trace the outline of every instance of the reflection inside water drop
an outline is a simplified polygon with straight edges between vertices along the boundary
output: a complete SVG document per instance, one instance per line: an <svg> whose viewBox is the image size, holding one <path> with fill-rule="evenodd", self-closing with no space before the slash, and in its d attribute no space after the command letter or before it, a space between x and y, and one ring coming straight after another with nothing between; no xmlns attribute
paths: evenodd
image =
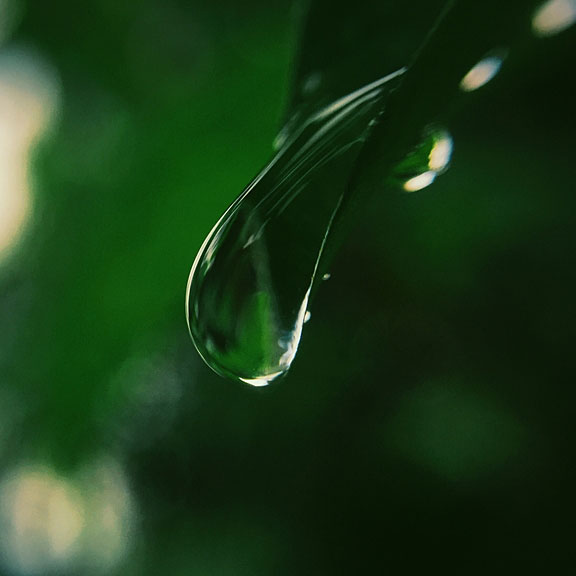
<svg viewBox="0 0 576 576"><path fill-rule="evenodd" d="M230 207L211 231L198 253L190 274L187 293L187 315L190 332L197 349L208 365L221 375L238 379L255 386L264 386L287 372L292 364L300 342L303 325L309 318L308 303L327 236L345 190L351 168L369 131L369 124L379 109L382 96L393 80L403 73L402 69L332 103L302 122L290 121L275 144L281 147L271 162Z"/></svg>

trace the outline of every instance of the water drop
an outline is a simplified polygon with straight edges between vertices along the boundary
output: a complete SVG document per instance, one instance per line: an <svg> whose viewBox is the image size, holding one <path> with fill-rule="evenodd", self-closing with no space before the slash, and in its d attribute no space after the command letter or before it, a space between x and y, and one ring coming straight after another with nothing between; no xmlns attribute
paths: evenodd
<svg viewBox="0 0 576 576"><path fill-rule="evenodd" d="M339 99L283 132L279 150L270 163L227 210L211 231L199 251L190 274L187 292L187 317L191 336L200 354L209 366L218 373L257 386L263 386L288 372L297 352L307 314L309 300L328 233L345 191L350 170L356 159L369 130L368 125L381 106L381 99L390 82L402 74L402 69Z"/></svg>
<svg viewBox="0 0 576 576"><path fill-rule="evenodd" d="M439 175L446 171L450 163L453 150L453 140L448 131L438 126L431 126L426 129L420 142L414 149L410 151L404 159L396 165L393 171L392 180L399 184L404 192L414 192L425 188L432 184Z"/></svg>

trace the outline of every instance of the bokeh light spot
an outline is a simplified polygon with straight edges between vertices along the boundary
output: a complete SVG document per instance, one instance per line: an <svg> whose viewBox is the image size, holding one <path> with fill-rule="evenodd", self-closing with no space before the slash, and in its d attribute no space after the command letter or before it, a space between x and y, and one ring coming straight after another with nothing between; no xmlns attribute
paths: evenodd
<svg viewBox="0 0 576 576"><path fill-rule="evenodd" d="M571 27L576 21L576 0L549 0L540 6L533 16L532 23L533 32L538 36L545 37L557 34Z"/></svg>
<svg viewBox="0 0 576 576"><path fill-rule="evenodd" d="M466 92L474 91L490 82L498 73L501 67L503 60L501 56L492 55L483 59L474 66L464 77L461 81L460 86L461 89Z"/></svg>
<svg viewBox="0 0 576 576"><path fill-rule="evenodd" d="M479 479L502 470L509 464L514 464L516 458L522 451L525 438L524 430L519 420L487 396L479 394L463 384L451 382L432 382L413 391L403 398L390 422L389 439L395 450L407 459L418 463L450 481L471 480Z"/></svg>
<svg viewBox="0 0 576 576"><path fill-rule="evenodd" d="M18 48L0 52L0 262L6 258L21 236L29 219L32 206L30 184L30 154L34 145L44 132L55 110L59 92L59 88L55 73L36 52L29 48Z"/></svg>
<svg viewBox="0 0 576 576"><path fill-rule="evenodd" d="M5 566L10 570L18 574L42 574L67 568L73 560L78 550L78 543L84 524L84 512L81 496L73 484L47 468L24 466L8 475L0 486L0 543L1 557Z"/></svg>
<svg viewBox="0 0 576 576"><path fill-rule="evenodd" d="M87 569L92 573L105 573L117 567L125 558L131 548L134 528L134 503L124 475L118 464L109 457L91 463L74 476L63 476L47 466L25 464L12 470L0 481L0 561L7 572L21 576L68 573L78 574Z"/></svg>

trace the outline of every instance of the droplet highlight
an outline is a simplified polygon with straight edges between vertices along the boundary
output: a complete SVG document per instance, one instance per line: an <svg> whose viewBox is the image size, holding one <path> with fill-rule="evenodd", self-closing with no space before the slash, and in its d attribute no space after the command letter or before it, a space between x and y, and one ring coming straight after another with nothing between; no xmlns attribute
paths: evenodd
<svg viewBox="0 0 576 576"><path fill-rule="evenodd" d="M421 190L427 187L433 183L436 177L436 172L432 171L427 171L412 178L405 182L403 187L405 191L409 192L413 192Z"/></svg>

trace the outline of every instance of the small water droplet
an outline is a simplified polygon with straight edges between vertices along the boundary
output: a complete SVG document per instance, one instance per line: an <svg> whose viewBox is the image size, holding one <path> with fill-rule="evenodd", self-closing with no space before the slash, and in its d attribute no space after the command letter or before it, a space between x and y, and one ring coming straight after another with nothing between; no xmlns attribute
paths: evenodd
<svg viewBox="0 0 576 576"><path fill-rule="evenodd" d="M397 164L393 172L393 180L400 183L402 189L407 192L413 192L424 189L433 183L439 175L446 171L450 163L453 150L453 140L447 130L437 126L427 127L421 141L401 162Z"/></svg>
<svg viewBox="0 0 576 576"><path fill-rule="evenodd" d="M201 247L191 271L187 291L187 317L191 336L200 354L211 368L221 375L241 380L254 386L264 386L286 373L292 364L300 342L303 325L309 318L308 305L320 258L334 217L342 200L351 167L357 158L367 133L369 122L378 111L384 86L404 72L400 70L330 104L302 122L291 122L283 132L279 150L270 163L229 208L216 224Z"/></svg>
<svg viewBox="0 0 576 576"><path fill-rule="evenodd" d="M307 323L311 318L311 312L309 311L307 311L304 317L304 323Z"/></svg>
<svg viewBox="0 0 576 576"><path fill-rule="evenodd" d="M326 273L322 276L322 280L325 281L329 280L331 278L331 274L330 273Z"/></svg>

